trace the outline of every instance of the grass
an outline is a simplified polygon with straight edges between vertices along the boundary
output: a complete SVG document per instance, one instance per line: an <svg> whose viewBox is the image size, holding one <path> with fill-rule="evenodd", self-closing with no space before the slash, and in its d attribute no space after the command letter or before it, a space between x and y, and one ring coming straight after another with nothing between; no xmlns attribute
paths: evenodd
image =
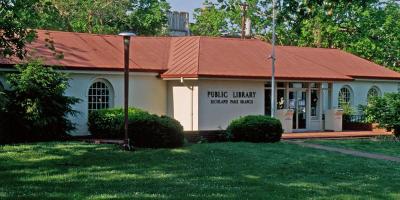
<svg viewBox="0 0 400 200"><path fill-rule="evenodd" d="M307 141L307 142L319 144L336 147L347 148L373 153L385 154L391 156L395 156L400 157L400 140L396 140L394 137L388 136L386 137L380 137L365 139L338 140L311 140Z"/></svg>
<svg viewBox="0 0 400 200"><path fill-rule="evenodd" d="M184 148L167 150L141 150L134 152L124 152L111 145L94 145L82 143L40 143L32 144L0 147L0 199L191 199L380 199L400 199L400 167L398 163L354 157L306 148L287 143L265 144L235 143L202 144L192 145Z"/></svg>

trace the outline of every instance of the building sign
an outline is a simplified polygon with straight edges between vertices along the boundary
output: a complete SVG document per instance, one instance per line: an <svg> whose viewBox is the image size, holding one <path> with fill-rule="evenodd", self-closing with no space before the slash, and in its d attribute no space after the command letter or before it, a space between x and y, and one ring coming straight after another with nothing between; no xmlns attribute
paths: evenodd
<svg viewBox="0 0 400 200"><path fill-rule="evenodd" d="M254 104L254 101L256 97L256 92L252 91L208 91L207 94L210 104Z"/></svg>

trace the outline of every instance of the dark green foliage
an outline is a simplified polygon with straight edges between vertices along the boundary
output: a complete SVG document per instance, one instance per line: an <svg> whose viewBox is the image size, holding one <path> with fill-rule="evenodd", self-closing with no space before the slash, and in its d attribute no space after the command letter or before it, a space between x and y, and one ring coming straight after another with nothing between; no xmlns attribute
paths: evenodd
<svg viewBox="0 0 400 200"><path fill-rule="evenodd" d="M393 130L396 137L400 137L400 93L386 93L384 96L380 97L379 96L375 97L371 97L368 102L368 105L364 109L364 113L369 121L379 123L380 126L388 129Z"/></svg>
<svg viewBox="0 0 400 200"><path fill-rule="evenodd" d="M1 96L5 101L0 111L0 143L35 141L62 139L67 137L67 132L73 130L74 126L68 118L69 115L75 115L77 112L72 109L72 105L80 101L77 98L64 96L65 90L69 87L68 83L68 79L66 75L55 71L49 67L43 67L39 61L34 61L27 64L16 66L17 72L7 75L7 80L10 84L11 90L6 90Z"/></svg>
<svg viewBox="0 0 400 200"><path fill-rule="evenodd" d="M276 142L280 141L283 131L282 126L279 120L272 118L268 116L260 115L249 115L251 116L246 116L232 121L228 127L227 130L228 137L230 137L232 141L237 141L258 142Z"/></svg>
<svg viewBox="0 0 400 200"><path fill-rule="evenodd" d="M15 1L7 0L0 0L0 28L1 32L0 37L0 56L16 56L20 58L25 56L26 52L24 48L26 42L29 42L33 40L35 36L35 32L32 30L28 30L29 23L28 19L34 21L38 16L34 8L38 7L39 3L38 0Z"/></svg>
<svg viewBox="0 0 400 200"><path fill-rule="evenodd" d="M184 138L183 133L183 128L180 123L176 120L166 116L161 116L153 115L147 112L134 108L130 108L129 113L129 137L132 143L135 147L156 148L168 148L179 147L183 145ZM124 120L124 114L123 109L108 109L104 110L93 111L89 116L89 129L92 135L97 138L124 138L124 132L123 128Z"/></svg>
<svg viewBox="0 0 400 200"><path fill-rule="evenodd" d="M166 0L116 0L112 1L108 0L87 0L83 1L69 0L51 0L50 3L57 8L57 12L47 16L57 16L59 21L54 21L55 17L49 18L45 16L39 20L46 22L34 27L37 28L46 28L50 24L58 22L57 26L49 28L67 31L78 32L96 33L101 34L117 34L123 31L132 31L139 35L159 35L164 33L167 22L167 12L170 7ZM38 0L42 2L49 2L48 0Z"/></svg>
<svg viewBox="0 0 400 200"><path fill-rule="evenodd" d="M138 118L130 121L129 126L129 135L133 145L136 147L153 148L168 148L181 147L184 141L183 128L179 122L169 117L165 116L159 117L155 115L138 115Z"/></svg>
<svg viewBox="0 0 400 200"><path fill-rule="evenodd" d="M94 137L99 138L115 139L124 137L124 131L123 127L124 121L124 111L121 107L116 109L105 109L93 111L89 114L89 118L88 122L89 130ZM136 115L148 115L148 113L139 109L133 108L129 108L128 115L129 120L134 120Z"/></svg>

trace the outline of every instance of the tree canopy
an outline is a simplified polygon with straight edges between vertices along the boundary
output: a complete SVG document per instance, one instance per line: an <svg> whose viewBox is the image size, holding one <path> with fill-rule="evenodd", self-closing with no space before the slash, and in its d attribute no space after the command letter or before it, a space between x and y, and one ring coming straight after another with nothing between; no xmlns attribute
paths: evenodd
<svg viewBox="0 0 400 200"><path fill-rule="evenodd" d="M104 34L116 34L123 31L132 31L139 35L161 35L166 33L167 17L167 12L170 8L169 4L164 0L0 0L0 55L5 56L17 56L21 58L25 56L25 51L24 47L27 42L32 42L35 38L35 29L60 30L64 31L93 33Z"/></svg>
<svg viewBox="0 0 400 200"><path fill-rule="evenodd" d="M54 10L50 3L44 1L42 2L39 0L26 0L22 1L14 0L0 0L0 55L5 56L17 56L21 58L26 54L24 47L25 43L30 42L35 39L35 32L29 28L34 28L38 27L42 19L46 17L50 20L50 16L40 15L43 13L54 13Z"/></svg>
<svg viewBox="0 0 400 200"><path fill-rule="evenodd" d="M276 31L278 44L283 45L305 46L327 48L339 48L380 64L400 71L400 7L399 3L393 0L356 0L352 1L344 0L323 0L313 1L291 0L278 0L276 7L278 12L277 19L277 27ZM240 6L241 0L220 0L212 2L206 0L204 3L204 8L196 10L194 16L196 21L192 26L192 32L197 35L210 35L214 36L228 33L232 34L236 34L240 32L242 11ZM269 41L271 37L272 7L272 0L246 0L249 6L248 15L252 22L252 29L253 35L264 38Z"/></svg>
<svg viewBox="0 0 400 200"><path fill-rule="evenodd" d="M54 28L76 32L82 32L108 34L116 34L122 31L132 31L139 35L158 35L162 34L167 23L167 18L166 14L170 7L166 0L51 0L52 4L57 8L61 22L58 27L50 27L42 26L45 28Z"/></svg>

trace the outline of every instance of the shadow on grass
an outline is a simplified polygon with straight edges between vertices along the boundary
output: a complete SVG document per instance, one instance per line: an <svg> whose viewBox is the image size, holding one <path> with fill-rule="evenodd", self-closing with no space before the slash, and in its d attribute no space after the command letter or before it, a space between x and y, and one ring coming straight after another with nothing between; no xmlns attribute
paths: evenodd
<svg viewBox="0 0 400 200"><path fill-rule="evenodd" d="M227 143L194 145L180 149L142 150L135 152L125 152L112 145L93 145L82 143L41 143L37 144L0 147L0 199L148 199L304 199L308 198L321 199L395 199L400 197L398 190L400 183L400 167L393 163L353 157L304 148L285 143L269 144Z"/></svg>

